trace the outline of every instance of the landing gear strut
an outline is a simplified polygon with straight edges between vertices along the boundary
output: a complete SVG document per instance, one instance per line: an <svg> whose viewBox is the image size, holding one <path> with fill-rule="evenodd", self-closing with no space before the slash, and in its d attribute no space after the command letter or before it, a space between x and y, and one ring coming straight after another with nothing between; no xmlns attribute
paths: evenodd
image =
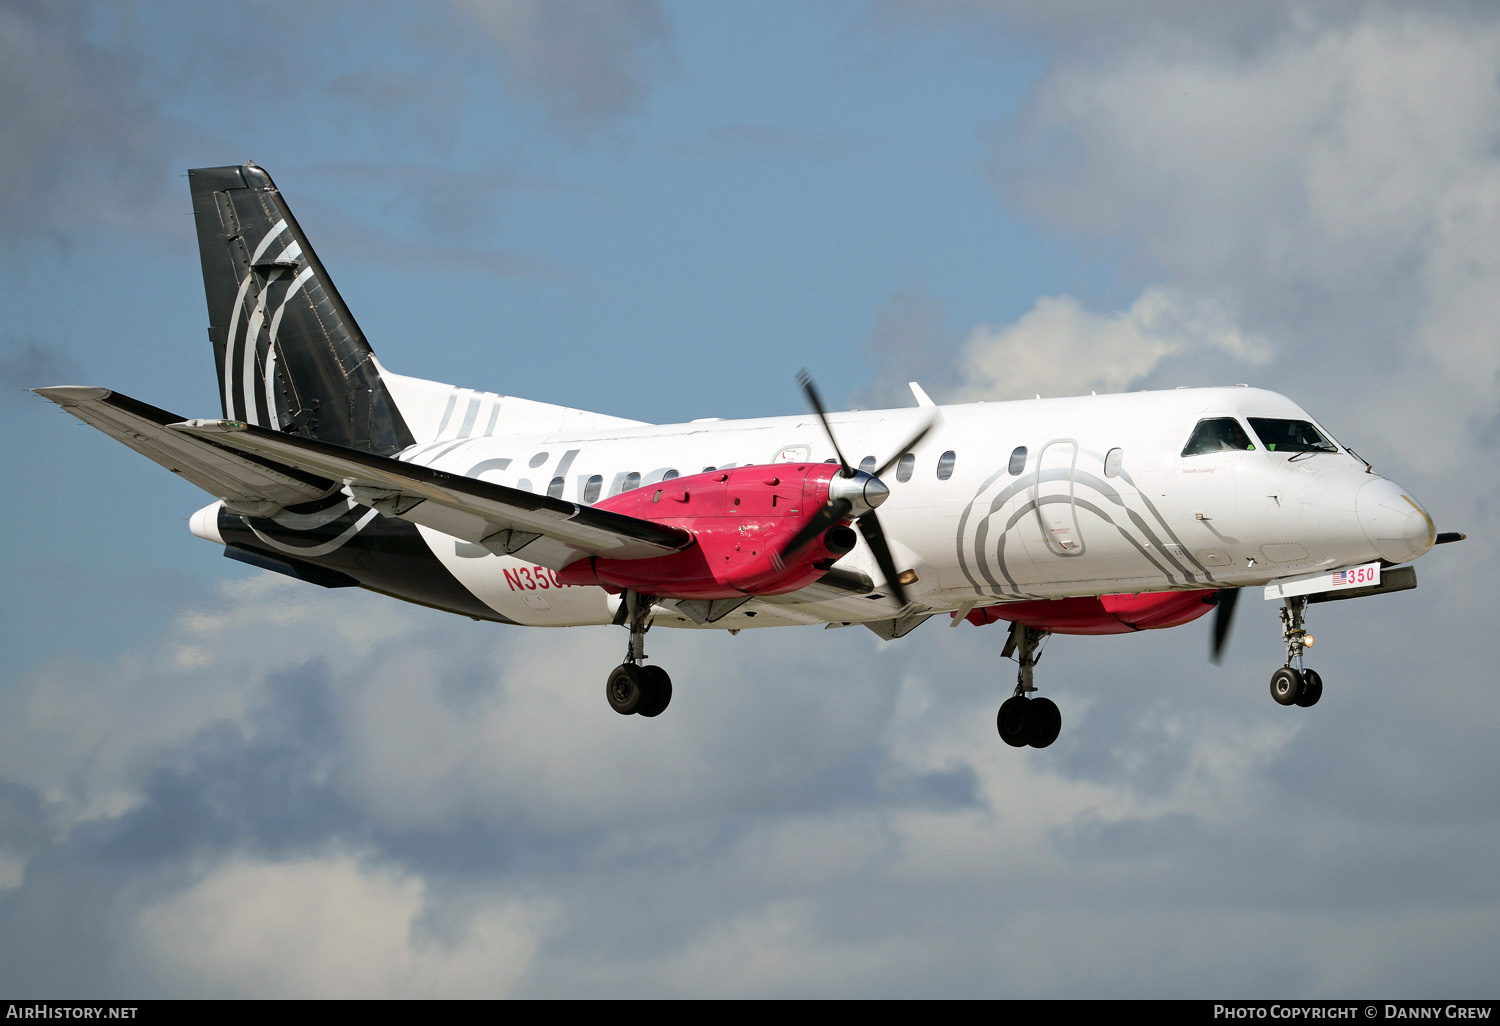
<svg viewBox="0 0 1500 1026"><path fill-rule="evenodd" d="M612 709L623 715L636 714L654 718L666 709L672 697L671 679L665 670L656 665L645 665L644 637L650 626L650 612L654 597L626 590L623 594L619 612L615 622L629 627L630 636L625 661L611 672L606 682L606 697Z"/></svg>
<svg viewBox="0 0 1500 1026"><path fill-rule="evenodd" d="M1051 632L1030 627L1018 622L1012 625L1010 635L1001 657L1016 656L1019 668L1014 695L1002 704L997 715L997 729L1003 742L1013 747L1045 748L1055 741L1061 729L1061 710L1049 699L1027 697L1036 690L1033 681L1033 668L1039 660L1040 644Z"/></svg>
<svg viewBox="0 0 1500 1026"><path fill-rule="evenodd" d="M1281 705L1309 707L1317 703L1323 691L1323 680L1316 670L1302 668L1304 651L1313 644L1313 637L1306 632L1304 617L1307 601L1305 596L1289 597L1280 611L1287 657L1285 665L1273 674L1270 684L1270 691L1274 700Z"/></svg>

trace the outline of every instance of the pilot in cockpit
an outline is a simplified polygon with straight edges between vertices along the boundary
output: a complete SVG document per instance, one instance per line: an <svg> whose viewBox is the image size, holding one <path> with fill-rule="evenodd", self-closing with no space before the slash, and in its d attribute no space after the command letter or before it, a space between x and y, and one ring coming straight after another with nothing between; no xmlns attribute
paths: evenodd
<svg viewBox="0 0 1500 1026"><path fill-rule="evenodd" d="M1225 451L1241 451L1254 450L1256 446L1238 421L1231 417L1206 418L1198 423L1181 454L1183 457Z"/></svg>

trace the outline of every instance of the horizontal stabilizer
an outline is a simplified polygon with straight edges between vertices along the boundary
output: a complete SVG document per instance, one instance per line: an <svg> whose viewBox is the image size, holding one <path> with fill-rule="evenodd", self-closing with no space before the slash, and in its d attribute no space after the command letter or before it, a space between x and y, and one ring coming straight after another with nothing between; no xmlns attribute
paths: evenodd
<svg viewBox="0 0 1500 1026"><path fill-rule="evenodd" d="M280 433L234 420L197 420L171 425L174 431L272 461L293 466L308 474L341 482L346 493L383 514L398 517L460 539L482 545L497 554L523 553L527 560L557 570L588 556L628 559L650 558L678 551L692 544L692 535L685 530L426 467L309 438Z"/></svg>
<svg viewBox="0 0 1500 1026"><path fill-rule="evenodd" d="M328 494L337 487L333 481L272 460L219 446L208 440L172 430L167 426L182 421L182 417L104 388L80 386L58 386L33 389L69 413L194 484L232 506L248 511L268 505L275 508L305 502Z"/></svg>

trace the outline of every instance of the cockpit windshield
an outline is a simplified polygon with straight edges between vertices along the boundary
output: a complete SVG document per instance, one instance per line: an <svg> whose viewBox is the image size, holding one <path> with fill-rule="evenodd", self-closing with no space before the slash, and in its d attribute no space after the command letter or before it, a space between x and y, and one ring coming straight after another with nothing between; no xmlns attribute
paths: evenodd
<svg viewBox="0 0 1500 1026"><path fill-rule="evenodd" d="M1183 457L1226 451L1238 451L1253 450L1255 446L1239 422L1233 417L1203 419L1199 422L1181 453Z"/></svg>
<svg viewBox="0 0 1500 1026"><path fill-rule="evenodd" d="M1299 453L1308 452L1338 452L1338 446L1321 433L1313 424L1308 421L1250 417L1248 421L1268 451L1275 452Z"/></svg>

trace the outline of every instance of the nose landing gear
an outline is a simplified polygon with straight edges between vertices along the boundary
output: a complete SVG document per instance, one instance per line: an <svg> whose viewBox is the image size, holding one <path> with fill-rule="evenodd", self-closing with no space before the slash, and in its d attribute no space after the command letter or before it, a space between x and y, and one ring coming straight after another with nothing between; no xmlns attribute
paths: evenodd
<svg viewBox="0 0 1500 1026"><path fill-rule="evenodd" d="M636 714L648 717L660 715L667 707L672 697L671 677L659 666L645 665L644 636L650 625L649 617L654 598L626 590L615 623L628 626L630 637L625 661L611 672L606 683L606 697L611 707L622 715Z"/></svg>
<svg viewBox="0 0 1500 1026"><path fill-rule="evenodd" d="M1046 748L1055 741L1061 729L1061 714L1055 703L1046 698L1031 699L1028 694L1037 690L1033 684L1033 668L1039 660L1040 644L1051 632L1028 627L1018 622L1012 625L1010 636L1001 657L1015 655L1020 666L1014 695L1002 704L997 715L997 731L1004 742L1013 747Z"/></svg>
<svg viewBox="0 0 1500 1026"><path fill-rule="evenodd" d="M1270 694L1277 703L1287 706L1311 707L1321 698L1324 683L1316 670L1302 668L1304 650L1312 646L1314 639L1305 629L1304 615L1307 603L1306 596L1289 597L1280 611L1287 656L1285 665L1273 674L1270 683Z"/></svg>

